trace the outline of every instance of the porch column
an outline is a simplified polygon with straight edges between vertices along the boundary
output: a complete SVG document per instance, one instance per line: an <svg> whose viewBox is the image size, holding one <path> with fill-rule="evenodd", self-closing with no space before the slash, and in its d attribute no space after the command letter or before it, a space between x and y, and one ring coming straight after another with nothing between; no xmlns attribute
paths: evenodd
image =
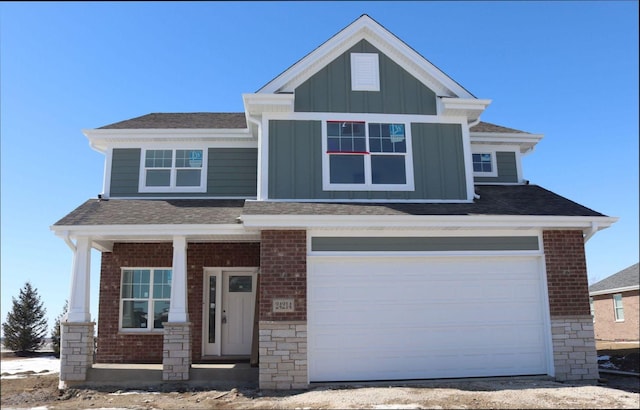
<svg viewBox="0 0 640 410"><path fill-rule="evenodd" d="M69 299L69 308L67 318L67 322L88 322L91 320L90 309L90 273L91 253L90 238L86 237L79 237L76 241L72 270L71 291Z"/></svg>
<svg viewBox="0 0 640 410"><path fill-rule="evenodd" d="M168 322L164 323L163 354L163 371L162 376L164 381L184 381L190 379L191 355L191 325L188 321L187 294L187 241L185 236L175 236L173 240L173 258L171 292L171 298L168 316Z"/></svg>
<svg viewBox="0 0 640 410"><path fill-rule="evenodd" d="M93 365L94 342L94 323L90 322L91 318L90 307L90 271L91 239L87 237L79 237L76 241L73 258L71 285L71 290L69 298L69 310L61 325L60 359L61 363L59 381L59 388L65 388L72 384L80 383L87 380L87 371Z"/></svg>

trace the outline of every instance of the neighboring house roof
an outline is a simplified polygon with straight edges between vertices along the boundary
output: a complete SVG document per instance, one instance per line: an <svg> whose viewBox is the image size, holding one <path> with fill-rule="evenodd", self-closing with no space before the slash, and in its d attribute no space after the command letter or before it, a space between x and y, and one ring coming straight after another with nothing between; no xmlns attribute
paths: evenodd
<svg viewBox="0 0 640 410"><path fill-rule="evenodd" d="M100 127L98 129L161 129L165 128L170 129L241 129L247 127L245 112L225 113L200 112L198 113L153 113L111 124ZM520 133L527 134L526 132L486 122L481 122L470 128L470 132L497 133Z"/></svg>
<svg viewBox="0 0 640 410"><path fill-rule="evenodd" d="M591 296L595 295L620 292L622 291L629 290L640 289L640 275L639 264L637 263L606 278L590 286L589 291Z"/></svg>
<svg viewBox="0 0 640 410"><path fill-rule="evenodd" d="M536 185L492 186L476 186L476 191L481 197L472 203L349 203L258 201L201 199L151 200L110 199L106 200L90 199L53 225L57 226L102 225L110 225L195 224L227 224L238 223L237 218L243 215L507 215L562 216L605 216Z"/></svg>
<svg viewBox="0 0 640 410"><path fill-rule="evenodd" d="M100 127L99 129L240 129L247 128L247 124L244 112L226 113L218 113L200 112L198 113L153 113L108 125Z"/></svg>
<svg viewBox="0 0 640 410"><path fill-rule="evenodd" d="M179 199L159 200L152 199L130 200L110 200L90 199L57 222L55 226L102 225L134 225L209 224L235 224L242 211L245 200L212 200L208 199L196 200Z"/></svg>

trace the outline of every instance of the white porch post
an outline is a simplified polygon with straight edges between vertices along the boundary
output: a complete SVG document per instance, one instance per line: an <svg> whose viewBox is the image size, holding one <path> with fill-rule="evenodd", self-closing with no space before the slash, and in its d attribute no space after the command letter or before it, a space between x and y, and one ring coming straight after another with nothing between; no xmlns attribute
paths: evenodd
<svg viewBox="0 0 640 410"><path fill-rule="evenodd" d="M163 368L162 377L164 381L185 381L190 379L191 357L191 325L188 321L188 312L187 303L188 299L187 288L187 241L185 236L174 236L173 241L173 258L171 292L171 298L168 318L168 322L164 323L163 354Z"/></svg>
<svg viewBox="0 0 640 410"><path fill-rule="evenodd" d="M71 291L69 299L69 308L67 318L67 322L90 322L91 318L90 309L90 281L91 247L90 245L91 239L87 237L79 237L76 241L73 263L72 272Z"/></svg>
<svg viewBox="0 0 640 410"><path fill-rule="evenodd" d="M187 297L187 260L186 256L187 244L186 237L182 236L176 236L173 240L173 264L172 271L171 296L170 306L168 316L168 322L188 322Z"/></svg>
<svg viewBox="0 0 640 410"><path fill-rule="evenodd" d="M59 388L65 388L74 383L86 382L88 369L93 365L94 341L94 323L90 322L91 318L90 305L90 277L91 237L77 237L75 247L67 237L67 241L74 251L71 284L71 290L68 301L69 305L67 316L61 324L60 359L61 363L59 381Z"/></svg>

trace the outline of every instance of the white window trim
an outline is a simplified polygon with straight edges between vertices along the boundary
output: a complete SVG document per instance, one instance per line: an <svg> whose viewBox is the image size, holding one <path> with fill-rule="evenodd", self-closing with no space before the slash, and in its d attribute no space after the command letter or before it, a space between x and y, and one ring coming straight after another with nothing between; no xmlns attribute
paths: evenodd
<svg viewBox="0 0 640 410"><path fill-rule="evenodd" d="M152 326L153 321L147 319L147 328L123 328L122 322L123 306L124 299L122 297L122 283L125 270L148 270L152 271L161 270L171 270L173 275L173 267L121 267L120 281L118 291L119 306L118 319L118 326L119 332L126 333L164 333L164 328L157 329ZM151 314L154 300L166 300L164 299L155 299L150 296L147 300L148 306L147 305L148 314ZM150 278L150 294L153 295L153 272ZM131 298L127 298L128 301Z"/></svg>
<svg viewBox="0 0 640 410"><path fill-rule="evenodd" d="M472 149L472 160L471 160L473 176L476 177L497 177L498 175L497 165L496 150L494 149ZM477 172L473 170L473 154L491 154L491 162L492 172Z"/></svg>
<svg viewBox="0 0 640 410"><path fill-rule="evenodd" d="M405 157L406 184L373 184L371 180L371 154L364 154L365 183L361 184L338 184L330 182L330 155L341 155L339 154L329 154L328 151L327 123L340 120L322 120L321 124L322 132L322 167L323 191L413 191L415 190L411 132L411 123L391 118L377 118L373 120L357 120L351 119L343 121L349 122L362 121L365 123L365 139L368 146L369 142L369 132L368 127L370 123L387 123L404 124L406 144L406 153L402 153ZM380 153L381 156L387 153Z"/></svg>
<svg viewBox="0 0 640 410"><path fill-rule="evenodd" d="M617 293L612 296L614 313L615 321L618 322L624 322L624 310L622 294L621 293ZM616 300L616 296L618 296L621 298L619 299L620 303L618 307ZM622 318L619 318L618 311L618 309L620 309L622 313Z"/></svg>
<svg viewBox="0 0 640 410"><path fill-rule="evenodd" d="M379 57L377 53L351 53L350 57L351 69L351 83L352 91L380 91L379 61ZM363 76L363 71L366 72L367 76Z"/></svg>
<svg viewBox="0 0 640 410"><path fill-rule="evenodd" d="M202 193L206 192L207 184L208 147L192 147L188 146L182 147L163 147L146 147L141 149L138 192L143 193L169 193L173 192L180 193ZM145 164L146 152L150 150L172 150L172 165L170 169L170 185L166 187L146 187L146 168ZM176 150L202 150L202 160L200 186L179 187L175 185L176 181L177 169L175 165L176 159Z"/></svg>

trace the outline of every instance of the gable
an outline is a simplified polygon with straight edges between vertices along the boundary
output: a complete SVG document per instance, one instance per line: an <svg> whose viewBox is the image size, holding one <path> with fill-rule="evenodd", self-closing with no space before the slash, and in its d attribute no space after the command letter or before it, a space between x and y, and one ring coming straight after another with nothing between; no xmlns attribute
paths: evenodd
<svg viewBox="0 0 640 410"><path fill-rule="evenodd" d="M339 56L296 88L294 93L295 97L294 110L298 112L335 112L437 115L436 94L398 64L367 41L361 40L347 51ZM370 55L378 57L377 74L379 78L379 91L368 91L354 90L352 83L352 55Z"/></svg>
<svg viewBox="0 0 640 410"><path fill-rule="evenodd" d="M365 14L301 59L256 92L260 94L281 93L292 93L299 86L337 58L364 39L369 43L401 66L428 88L434 91L436 95L444 97L454 97L466 99L476 99L472 94L426 59L381 25Z"/></svg>

